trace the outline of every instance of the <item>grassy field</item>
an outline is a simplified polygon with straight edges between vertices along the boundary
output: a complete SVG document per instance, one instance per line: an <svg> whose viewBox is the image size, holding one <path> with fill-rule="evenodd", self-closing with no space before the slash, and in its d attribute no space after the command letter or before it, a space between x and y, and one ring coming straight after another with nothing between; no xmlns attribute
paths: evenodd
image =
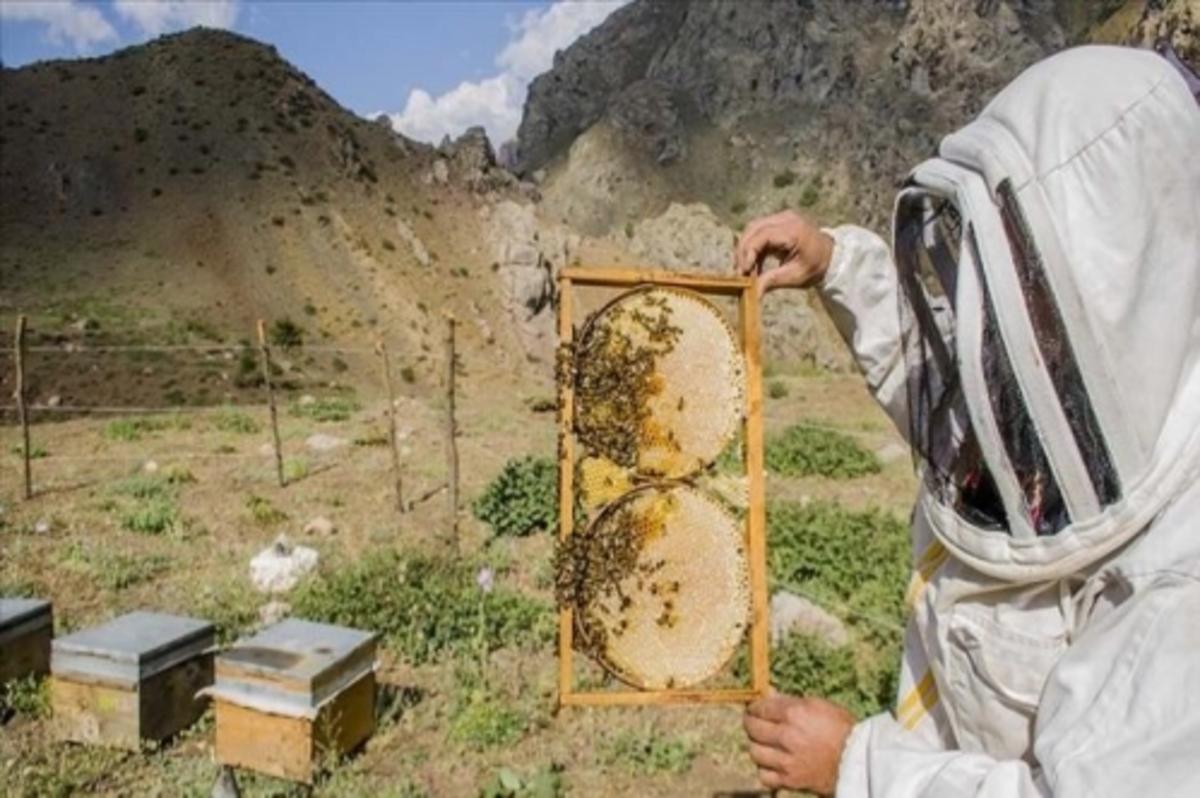
<svg viewBox="0 0 1200 798"><path fill-rule="evenodd" d="M58 634L81 629L136 608L187 614L215 621L223 644L253 630L268 598L253 591L248 560L282 532L322 555L318 573L285 597L294 615L371 629L381 634L377 730L364 749L330 769L313 794L333 796L705 796L758 794L735 706L613 709L556 708L553 537L545 530L499 535L472 514L471 506L514 460L554 456L555 422L535 396L468 384L461 398L459 450L463 476L456 537L447 503L444 424L436 402L400 400L401 457L406 497L433 494L403 515L396 511L384 405L351 397L283 403L280 414L286 486L278 485L265 406L198 408L152 415L69 418L33 426L34 499L22 499L21 436L17 426L0 427L0 595L31 595L53 600ZM772 652L773 674L779 688L827 694L869 713L891 699L908 549L902 519L913 487L909 459L896 454L899 441L855 377L813 374L767 377L769 549L772 586L810 596L844 622L851 640L843 647L795 636ZM56 741L45 682L27 681L5 687L0 742L0 781L5 795L208 796L215 776L212 713L163 748L128 754ZM286 782L241 773L244 796L298 795ZM334 522L334 533L304 534L306 523L321 516ZM482 567L495 573L495 590L484 593L475 582ZM337 441L330 451L311 448L317 433ZM544 502L546 495L530 483L521 501Z"/></svg>

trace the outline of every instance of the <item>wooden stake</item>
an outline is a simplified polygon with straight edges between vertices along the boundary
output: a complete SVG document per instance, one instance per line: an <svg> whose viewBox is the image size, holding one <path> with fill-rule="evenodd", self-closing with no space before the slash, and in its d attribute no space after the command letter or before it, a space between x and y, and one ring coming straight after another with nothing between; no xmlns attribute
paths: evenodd
<svg viewBox="0 0 1200 798"><path fill-rule="evenodd" d="M31 457L31 441L25 393L25 375L24 364L26 317L22 315L17 318L15 349L16 382L14 393L19 421L22 431L22 451L24 474L24 497L27 501L32 498Z"/></svg>
<svg viewBox="0 0 1200 798"><path fill-rule="evenodd" d="M400 514L404 514L406 510L403 498L402 474L397 434L396 411L396 400L390 366L390 362L384 341L381 337L377 342L376 351L382 359L382 369L388 404L389 441L391 452L391 460L394 483L396 508Z"/></svg>
<svg viewBox="0 0 1200 798"><path fill-rule="evenodd" d="M257 330L261 355L264 381L268 397L271 427L272 429L278 482L281 487L286 487L283 461L281 440L278 425L277 410L271 375L271 365L270 354L266 339L265 322L260 318L257 323Z"/></svg>
<svg viewBox="0 0 1200 798"><path fill-rule="evenodd" d="M446 432L445 436L448 479L448 501L450 516L452 543L454 552L459 554L458 516L459 498L459 462L457 446L456 391L457 357L456 353L455 332L456 320L452 314L447 313L446 393L447 403Z"/></svg>

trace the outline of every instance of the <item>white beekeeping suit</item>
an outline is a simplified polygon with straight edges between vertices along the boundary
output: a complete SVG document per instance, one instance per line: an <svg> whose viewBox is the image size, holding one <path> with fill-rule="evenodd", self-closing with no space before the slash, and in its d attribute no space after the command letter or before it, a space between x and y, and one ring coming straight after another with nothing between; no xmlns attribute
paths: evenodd
<svg viewBox="0 0 1200 798"><path fill-rule="evenodd" d="M856 725L844 750L838 777L838 798L861 796L1200 796L1200 107L1176 68L1153 52L1111 47L1083 47L1061 53L1028 70L991 102L978 119L942 142L938 157L918 167L896 203L894 251L865 229L832 229L836 248L820 292L877 396L922 456L923 485L914 515L914 573L908 596L912 609L896 708Z"/></svg>

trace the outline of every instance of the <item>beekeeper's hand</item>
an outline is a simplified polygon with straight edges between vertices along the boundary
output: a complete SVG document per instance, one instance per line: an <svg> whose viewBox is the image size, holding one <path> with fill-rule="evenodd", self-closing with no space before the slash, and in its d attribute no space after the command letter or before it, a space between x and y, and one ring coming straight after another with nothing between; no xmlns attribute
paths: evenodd
<svg viewBox="0 0 1200 798"><path fill-rule="evenodd" d="M744 715L744 727L750 741L750 755L763 785L771 789L807 790L821 796L832 796L835 791L842 752L856 719L846 708L827 700L818 698L802 698L774 693L749 704Z"/></svg>
<svg viewBox="0 0 1200 798"><path fill-rule="evenodd" d="M829 267L834 245L833 239L810 220L793 211L787 210L751 221L740 235L736 250L736 265L739 272L746 276L758 274L758 292L760 297L771 290L783 287L808 288L819 282ZM765 268L766 260L775 258L779 263L772 268Z"/></svg>

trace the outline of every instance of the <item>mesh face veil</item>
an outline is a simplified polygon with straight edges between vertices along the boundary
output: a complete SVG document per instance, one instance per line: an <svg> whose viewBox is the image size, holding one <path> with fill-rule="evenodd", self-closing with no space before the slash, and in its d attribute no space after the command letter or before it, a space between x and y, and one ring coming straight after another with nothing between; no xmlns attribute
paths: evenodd
<svg viewBox="0 0 1200 798"><path fill-rule="evenodd" d="M911 188L900 195L896 216L895 254L900 286L900 320L907 378L910 443L925 465L925 478L937 501L955 510L965 520L982 528L1003 530L1007 518L993 478L984 459L966 405L954 340L956 289L963 234L961 217L951 200Z"/></svg>
<svg viewBox="0 0 1200 798"><path fill-rule="evenodd" d="M980 331L978 361L986 394L976 411L990 415L1006 459L1001 466L1013 475L1021 517L1036 536L1052 536L1072 523L1072 517L1038 429L1023 396L1021 384L1001 332L993 296L989 290L974 229L964 221L953 200L923 189L909 188L902 194L897 207L895 248L901 288L901 319L910 413L910 440L927 467L925 476L935 497L966 521L985 530L1008 531L1010 517L974 429L960 371L962 363L955 334L960 268L975 268L979 290ZM1015 200L1001 187L1000 215L1007 248L1021 286L1022 301L1036 331L1037 342L1058 399L1082 449L1087 452L1097 493L1106 504L1119 495L1112 467L1083 389L1067 335Z"/></svg>

